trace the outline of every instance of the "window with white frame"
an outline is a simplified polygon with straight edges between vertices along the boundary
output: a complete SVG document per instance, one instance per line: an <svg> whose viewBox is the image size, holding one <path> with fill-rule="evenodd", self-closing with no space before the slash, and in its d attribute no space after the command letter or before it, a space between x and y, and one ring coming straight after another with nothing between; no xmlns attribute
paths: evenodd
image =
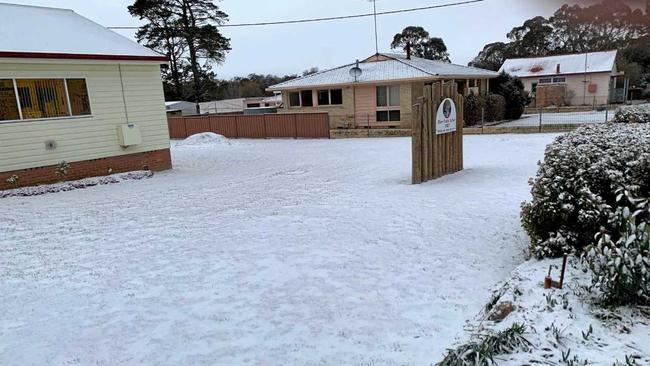
<svg viewBox="0 0 650 366"><path fill-rule="evenodd" d="M566 83L566 77L554 77L553 79L553 83L557 84Z"/></svg>
<svg viewBox="0 0 650 366"><path fill-rule="evenodd" d="M400 92L401 90L400 85L392 85L388 86L376 86L377 102L377 107L376 118L377 122L398 122L401 120L400 101Z"/></svg>
<svg viewBox="0 0 650 366"><path fill-rule="evenodd" d="M0 121L8 121L31 120L70 117L91 115L89 95L85 79L77 78L66 79L62 78L50 79L0 79Z"/></svg>
<svg viewBox="0 0 650 366"><path fill-rule="evenodd" d="M540 79L539 80L539 84L551 84L553 82L552 79L553 78L542 78Z"/></svg>
<svg viewBox="0 0 650 366"><path fill-rule="evenodd" d="M289 107L313 107L313 95L312 90L301 90L303 91L291 92L289 94Z"/></svg>
<svg viewBox="0 0 650 366"><path fill-rule="evenodd" d="M343 96L342 89L332 89L328 90L318 90L318 106L329 105L343 105Z"/></svg>

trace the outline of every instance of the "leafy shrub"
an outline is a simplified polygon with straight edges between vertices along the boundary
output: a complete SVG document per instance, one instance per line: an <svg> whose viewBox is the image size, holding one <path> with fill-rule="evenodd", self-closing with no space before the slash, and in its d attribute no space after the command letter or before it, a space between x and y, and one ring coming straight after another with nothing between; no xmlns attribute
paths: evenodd
<svg viewBox="0 0 650 366"><path fill-rule="evenodd" d="M506 100L503 96L496 94L490 94L485 97L485 118L486 122L501 121L505 119L506 104Z"/></svg>
<svg viewBox="0 0 650 366"><path fill-rule="evenodd" d="M477 366L489 366L495 364L494 357L500 355L513 353L517 351L523 351L528 352L532 345L524 336L527 328L523 325L515 323L509 328L501 332L486 335L477 341L462 345L455 349L450 349L444 359L435 366L464 366L468 365Z"/></svg>
<svg viewBox="0 0 650 366"><path fill-rule="evenodd" d="M505 99L503 96L494 94L476 96L478 95L471 93L465 98L464 113L465 124L468 126L475 126L484 119L485 122L504 121L505 113Z"/></svg>
<svg viewBox="0 0 650 366"><path fill-rule="evenodd" d="M466 126L474 126L481 122L482 117L482 113L481 111L483 107L481 98L473 93L471 93L465 98L464 107L464 121Z"/></svg>
<svg viewBox="0 0 650 366"><path fill-rule="evenodd" d="M544 162L540 164L536 178L531 181L533 201L522 204L522 223L531 238L531 252L538 258L555 257L581 250L592 242L594 234L603 227L612 229L610 222L614 217L617 204L616 190L622 187L637 186L639 195L647 197L650 190L650 135L650 124L608 124L583 127L559 137L547 147Z"/></svg>
<svg viewBox="0 0 650 366"><path fill-rule="evenodd" d="M490 86L493 93L503 96L505 99L505 119L519 119L523 114L526 106L530 104L531 100L528 92L526 92L522 81L518 78L502 72L498 77L490 81Z"/></svg>
<svg viewBox="0 0 650 366"><path fill-rule="evenodd" d="M619 206L615 214L615 222L613 226L618 226L619 233L618 240L614 241L609 233L603 232L596 235L597 243L586 248L586 252L582 259L585 266L592 271L592 281L595 286L599 287L606 302L615 305L638 304L650 304L650 213L647 198L635 198L628 190L619 190L618 200Z"/></svg>
<svg viewBox="0 0 650 366"><path fill-rule="evenodd" d="M650 123L650 104L640 104L642 105L623 106L618 108L615 113L614 120L612 120L616 123Z"/></svg>

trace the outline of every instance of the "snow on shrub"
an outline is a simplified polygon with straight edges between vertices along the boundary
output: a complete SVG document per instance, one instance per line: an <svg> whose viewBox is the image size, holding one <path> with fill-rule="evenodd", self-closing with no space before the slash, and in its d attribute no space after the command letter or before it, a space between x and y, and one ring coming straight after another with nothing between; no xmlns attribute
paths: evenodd
<svg viewBox="0 0 650 366"><path fill-rule="evenodd" d="M620 233L618 238L615 242L609 233L603 232L596 235L597 243L586 248L586 252L583 258L583 263L592 273L592 283L600 289L606 302L615 305L638 304L650 304L650 213L647 198L634 198L629 191L619 191L619 207L616 212L615 216ZM634 207L632 211L629 206Z"/></svg>
<svg viewBox="0 0 650 366"><path fill-rule="evenodd" d="M621 106L616 110L613 122L618 123L650 123L650 104L640 104L642 105Z"/></svg>
<svg viewBox="0 0 650 366"><path fill-rule="evenodd" d="M522 223L531 238L531 251L537 258L554 257L578 251L591 243L594 235L603 227L609 227L610 220L614 217L617 204L616 192L620 187L637 186L641 195L647 198L650 187L650 125L626 124L609 124L583 127L560 137L547 147L544 162L539 164L537 176L531 183L533 200L522 205Z"/></svg>

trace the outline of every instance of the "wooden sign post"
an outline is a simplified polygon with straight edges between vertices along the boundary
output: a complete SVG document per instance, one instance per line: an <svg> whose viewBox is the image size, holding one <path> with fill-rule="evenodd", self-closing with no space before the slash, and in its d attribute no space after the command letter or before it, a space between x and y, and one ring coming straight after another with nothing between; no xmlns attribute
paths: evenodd
<svg viewBox="0 0 650 366"><path fill-rule="evenodd" d="M412 184L418 184L463 170L463 109L464 97L457 92L457 84L453 82L437 82L424 87L424 96L418 99L418 103L414 105L414 116L412 130Z"/></svg>

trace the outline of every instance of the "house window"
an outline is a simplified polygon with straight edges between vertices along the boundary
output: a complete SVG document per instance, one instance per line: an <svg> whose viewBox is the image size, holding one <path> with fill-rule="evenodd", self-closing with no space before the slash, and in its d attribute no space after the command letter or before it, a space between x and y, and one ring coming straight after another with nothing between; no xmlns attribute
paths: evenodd
<svg viewBox="0 0 650 366"><path fill-rule="evenodd" d="M247 108L260 108L261 104L259 103L249 103L248 105L247 103Z"/></svg>
<svg viewBox="0 0 650 366"><path fill-rule="evenodd" d="M85 79L62 79L0 79L0 121L29 120L91 115L90 100Z"/></svg>
<svg viewBox="0 0 650 366"><path fill-rule="evenodd" d="M304 107L312 107L313 105L313 95L311 90L304 90L300 92L301 106Z"/></svg>
<svg viewBox="0 0 650 366"><path fill-rule="evenodd" d="M398 122L401 120L400 103L400 85L392 85L390 86L377 86L376 90L377 92L377 109L376 118L377 122Z"/></svg>
<svg viewBox="0 0 650 366"><path fill-rule="evenodd" d="M551 84L552 82L552 78L541 78L543 79L539 79L539 84Z"/></svg>
<svg viewBox="0 0 650 366"><path fill-rule="evenodd" d="M69 95L70 107L72 116L84 116L91 115L91 110L90 103L86 81L85 79L68 79L66 80L68 95Z"/></svg>
<svg viewBox="0 0 650 366"><path fill-rule="evenodd" d="M0 79L0 121L15 120L19 120L20 118L19 109L16 96L15 91L13 80L9 79Z"/></svg>
<svg viewBox="0 0 650 366"><path fill-rule="evenodd" d="M342 89L332 89L330 90L318 90L318 105L343 105Z"/></svg>
<svg viewBox="0 0 650 366"><path fill-rule="evenodd" d="M342 89L334 89L330 91L331 104L334 105L342 105L343 103L343 93Z"/></svg>
<svg viewBox="0 0 650 366"><path fill-rule="evenodd" d="M556 77L554 78L553 79L553 83L566 83L566 77Z"/></svg>
<svg viewBox="0 0 650 366"><path fill-rule="evenodd" d="M399 122L401 119L401 114L400 110L387 110L385 111L377 111L377 122Z"/></svg>
<svg viewBox="0 0 650 366"><path fill-rule="evenodd" d="M537 82L533 82L531 88L532 93L536 93L537 88L538 84Z"/></svg>
<svg viewBox="0 0 650 366"><path fill-rule="evenodd" d="M290 93L289 94L289 106L292 107L300 107L300 93L298 92L292 92Z"/></svg>
<svg viewBox="0 0 650 366"><path fill-rule="evenodd" d="M20 79L16 81L19 92L19 98L22 114L24 119L31 119L50 118L65 117L70 115L65 90L65 84L63 79Z"/></svg>
<svg viewBox="0 0 650 366"><path fill-rule="evenodd" d="M400 106L400 85L393 85L389 86L377 86L377 107L383 107Z"/></svg>

